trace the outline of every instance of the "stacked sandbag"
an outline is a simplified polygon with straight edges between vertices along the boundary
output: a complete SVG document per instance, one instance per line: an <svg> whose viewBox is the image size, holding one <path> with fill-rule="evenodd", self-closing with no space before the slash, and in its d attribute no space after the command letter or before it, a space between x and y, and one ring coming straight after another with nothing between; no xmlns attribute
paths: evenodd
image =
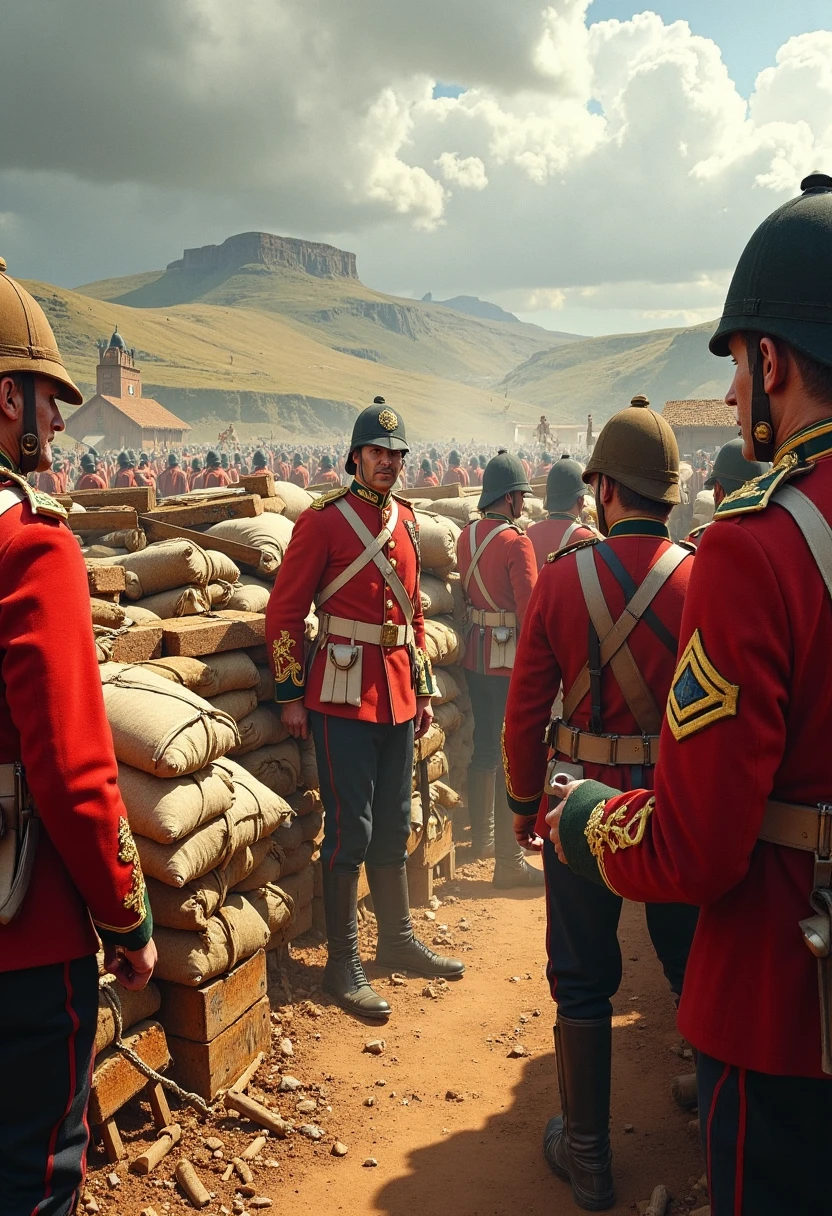
<svg viewBox="0 0 832 1216"><path fill-rule="evenodd" d="M415 515L419 526L419 537L422 567L426 571L435 573L444 578L456 565L457 542L461 529L457 523L432 511L428 512L416 511Z"/></svg>
<svg viewBox="0 0 832 1216"><path fill-rule="evenodd" d="M461 626L449 616L438 616L425 621L426 650L434 668L448 667L458 664L464 653L465 641Z"/></svg>
<svg viewBox="0 0 832 1216"><path fill-rule="evenodd" d="M229 519L212 525L204 530L207 535L253 547L261 551L258 573L262 579L273 581L276 576L292 534L292 523L287 515L266 512L252 518Z"/></svg>
<svg viewBox="0 0 832 1216"><path fill-rule="evenodd" d="M154 543L138 552L129 553L115 561L126 570L126 597L161 619L198 615L230 606L234 586L240 577L240 571L232 560L214 550L207 550L188 540L173 539Z"/></svg>
<svg viewBox="0 0 832 1216"><path fill-rule="evenodd" d="M302 512L310 506L316 497L306 490L292 483L277 480L275 484L275 492L278 497L283 500L284 506L283 516L293 524Z"/></svg>
<svg viewBox="0 0 832 1216"><path fill-rule="evenodd" d="M419 508L422 512L441 516L451 520L461 529L474 520L480 518L480 512L477 507L478 495L467 495L457 498L439 499L425 503Z"/></svg>

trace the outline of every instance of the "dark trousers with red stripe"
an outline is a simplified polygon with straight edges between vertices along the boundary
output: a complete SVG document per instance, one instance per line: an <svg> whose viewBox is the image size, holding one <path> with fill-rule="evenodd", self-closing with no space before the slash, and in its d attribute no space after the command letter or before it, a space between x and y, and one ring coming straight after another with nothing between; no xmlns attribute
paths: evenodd
<svg viewBox="0 0 832 1216"><path fill-rule="evenodd" d="M832 1209L832 1080L770 1075L731 1066L699 1052L697 1070L701 1130L707 1166L711 1216L828 1216Z"/></svg>
<svg viewBox="0 0 832 1216"><path fill-rule="evenodd" d="M406 859L407 841L410 833L414 729L413 720L400 724L379 724L311 711L309 716L315 745L321 795L325 811L325 833L321 853L323 864L333 869L357 872L363 861L375 868L399 867Z"/></svg>
<svg viewBox="0 0 832 1216"><path fill-rule="evenodd" d="M0 973L0 1213L4 1216L70 1216L83 1180L89 1133L86 1119L98 1005L98 970L94 955L69 962Z"/></svg>

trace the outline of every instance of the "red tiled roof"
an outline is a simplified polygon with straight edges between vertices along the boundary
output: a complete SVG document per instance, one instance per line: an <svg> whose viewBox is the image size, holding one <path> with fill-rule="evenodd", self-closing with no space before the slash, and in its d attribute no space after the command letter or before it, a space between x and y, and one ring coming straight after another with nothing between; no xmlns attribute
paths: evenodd
<svg viewBox="0 0 832 1216"><path fill-rule="evenodd" d="M118 410L142 428L186 431L191 429L189 425L153 399L145 398L116 398L101 394L100 398Z"/></svg>
<svg viewBox="0 0 832 1216"><path fill-rule="evenodd" d="M720 399L684 399L667 401L662 412L665 419L671 426L680 427L736 427L737 423L735 412Z"/></svg>

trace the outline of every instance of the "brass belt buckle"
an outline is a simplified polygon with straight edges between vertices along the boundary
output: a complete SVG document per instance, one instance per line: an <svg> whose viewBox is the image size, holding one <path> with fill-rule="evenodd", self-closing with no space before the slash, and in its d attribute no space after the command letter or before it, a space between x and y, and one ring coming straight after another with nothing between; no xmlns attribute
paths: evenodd
<svg viewBox="0 0 832 1216"><path fill-rule="evenodd" d="M832 803L818 803L818 832L815 856L814 887L832 887Z"/></svg>
<svg viewBox="0 0 832 1216"><path fill-rule="evenodd" d="M607 736L609 741L610 751L610 757L608 763L612 766L618 765L618 748L620 736L616 735Z"/></svg>
<svg viewBox="0 0 832 1216"><path fill-rule="evenodd" d="M394 624L386 623L381 626L381 645L384 647L395 647L398 643L398 634L399 626Z"/></svg>
<svg viewBox="0 0 832 1216"><path fill-rule="evenodd" d="M652 767L651 748L652 737L646 734L642 734L643 760L643 766L648 767Z"/></svg>

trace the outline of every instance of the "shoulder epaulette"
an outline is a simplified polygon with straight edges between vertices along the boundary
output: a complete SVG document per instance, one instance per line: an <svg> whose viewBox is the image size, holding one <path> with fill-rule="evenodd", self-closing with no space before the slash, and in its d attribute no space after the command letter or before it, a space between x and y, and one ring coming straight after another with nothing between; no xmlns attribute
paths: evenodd
<svg viewBox="0 0 832 1216"><path fill-rule="evenodd" d="M67 519L68 512L55 498L32 487L25 476L3 467L0 471L0 481L11 481L21 488L25 494L33 513L54 517L63 520Z"/></svg>
<svg viewBox="0 0 832 1216"><path fill-rule="evenodd" d="M711 524L713 520L710 520L690 530L686 539L686 540L690 540L690 538L698 538ZM684 543L683 541L678 543Z"/></svg>
<svg viewBox="0 0 832 1216"><path fill-rule="evenodd" d="M349 492L349 488L344 486L339 486L321 495L310 504L312 509L317 510L321 510L331 503L344 496Z"/></svg>
<svg viewBox="0 0 832 1216"><path fill-rule="evenodd" d="M782 460L765 473L749 481L724 499L715 512L714 521L764 510L769 504L774 494L779 487L792 478L809 472L813 467L811 462L801 463L795 453L787 453Z"/></svg>
<svg viewBox="0 0 832 1216"><path fill-rule="evenodd" d="M547 563L553 563L564 556L584 548L594 546L602 541L604 537L594 536L574 542L555 552L551 553L547 556Z"/></svg>
<svg viewBox="0 0 832 1216"><path fill-rule="evenodd" d="M692 544L689 539L686 539L678 542L674 542L677 546L690 554L694 554L698 551L696 545ZM688 535L693 535L699 532L701 529L696 529L694 533ZM708 525L703 525L703 528Z"/></svg>
<svg viewBox="0 0 832 1216"><path fill-rule="evenodd" d="M413 500L402 494L392 492L391 497L400 503L408 507L412 510L413 508Z"/></svg>

